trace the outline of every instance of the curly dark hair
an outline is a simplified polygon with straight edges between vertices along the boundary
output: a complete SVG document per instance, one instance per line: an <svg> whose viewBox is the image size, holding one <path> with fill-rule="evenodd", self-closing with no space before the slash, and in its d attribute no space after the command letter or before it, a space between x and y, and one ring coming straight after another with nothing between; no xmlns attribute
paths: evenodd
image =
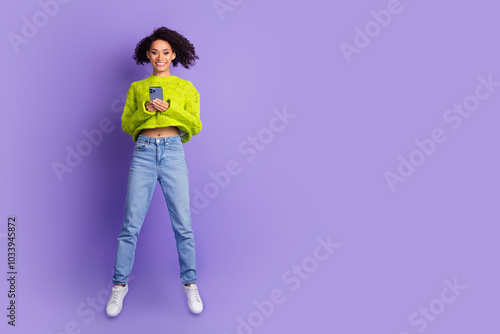
<svg viewBox="0 0 500 334"><path fill-rule="evenodd" d="M176 55L175 59L171 61L174 68L180 63L180 64L187 69L195 64L195 59L199 59L195 52L195 48L190 41L176 31L163 27L155 28L155 29L151 35L146 37L139 42L136 46L134 54L132 58L139 64L150 63L150 60L147 58L146 53L150 49L152 42L153 42L159 39L163 40L169 43Z"/></svg>

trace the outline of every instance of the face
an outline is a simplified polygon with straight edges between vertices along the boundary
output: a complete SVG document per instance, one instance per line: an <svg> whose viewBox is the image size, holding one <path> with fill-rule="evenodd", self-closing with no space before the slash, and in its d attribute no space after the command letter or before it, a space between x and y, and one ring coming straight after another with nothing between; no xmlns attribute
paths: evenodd
<svg viewBox="0 0 500 334"><path fill-rule="evenodd" d="M175 59L175 53L173 53L170 45L167 41L161 40L157 40L152 43L149 51L147 51L147 56L151 63L153 67L153 74L159 76L169 76L170 74L169 68L172 60Z"/></svg>

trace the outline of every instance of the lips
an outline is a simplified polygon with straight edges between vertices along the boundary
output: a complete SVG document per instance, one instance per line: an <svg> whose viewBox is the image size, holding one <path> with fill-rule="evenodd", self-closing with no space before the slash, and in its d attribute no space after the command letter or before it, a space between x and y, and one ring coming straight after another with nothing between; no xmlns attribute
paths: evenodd
<svg viewBox="0 0 500 334"><path fill-rule="evenodd" d="M156 65L162 67L160 66L164 66L167 64L164 62L157 62L155 63Z"/></svg>

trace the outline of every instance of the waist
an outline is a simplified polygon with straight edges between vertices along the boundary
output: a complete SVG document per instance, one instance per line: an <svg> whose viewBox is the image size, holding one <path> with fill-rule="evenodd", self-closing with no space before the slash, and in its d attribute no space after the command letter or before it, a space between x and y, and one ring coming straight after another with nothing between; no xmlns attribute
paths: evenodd
<svg viewBox="0 0 500 334"><path fill-rule="evenodd" d="M141 143L152 144L156 143L157 144L169 144L178 141L182 144L181 136L179 135L165 136L161 137L149 136L141 134L139 134L137 141L137 143Z"/></svg>
<svg viewBox="0 0 500 334"><path fill-rule="evenodd" d="M141 130L140 133L146 136L157 137L166 137L170 136L179 135L180 134L179 129L175 126L170 126L166 127L148 128L146 128Z"/></svg>

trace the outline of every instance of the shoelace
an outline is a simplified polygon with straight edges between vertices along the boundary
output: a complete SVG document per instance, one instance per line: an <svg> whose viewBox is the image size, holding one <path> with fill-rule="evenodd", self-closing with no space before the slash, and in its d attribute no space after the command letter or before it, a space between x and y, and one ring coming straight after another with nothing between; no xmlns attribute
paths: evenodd
<svg viewBox="0 0 500 334"><path fill-rule="evenodd" d="M198 302L201 302L201 299L198 293L197 287L193 287L195 288L189 288L189 296L191 300L194 300Z"/></svg>
<svg viewBox="0 0 500 334"><path fill-rule="evenodd" d="M111 303L113 303L117 304L117 300L119 296L121 291L117 290L113 290L112 292Z"/></svg>

